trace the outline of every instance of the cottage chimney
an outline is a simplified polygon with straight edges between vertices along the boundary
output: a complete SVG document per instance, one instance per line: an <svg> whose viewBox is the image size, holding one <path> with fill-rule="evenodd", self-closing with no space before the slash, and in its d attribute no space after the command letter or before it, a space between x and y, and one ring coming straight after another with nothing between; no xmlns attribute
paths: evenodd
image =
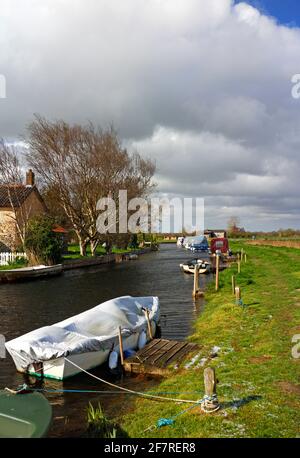
<svg viewBox="0 0 300 458"><path fill-rule="evenodd" d="M35 178L35 176L32 170L30 169L29 169L26 174L26 186L34 186Z"/></svg>

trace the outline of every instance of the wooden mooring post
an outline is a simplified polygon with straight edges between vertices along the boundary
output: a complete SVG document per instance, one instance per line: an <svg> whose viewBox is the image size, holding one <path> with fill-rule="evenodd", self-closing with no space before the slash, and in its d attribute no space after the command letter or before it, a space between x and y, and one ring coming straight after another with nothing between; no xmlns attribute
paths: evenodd
<svg viewBox="0 0 300 458"><path fill-rule="evenodd" d="M200 297L204 295L202 291L199 288L199 267L196 263L194 271L194 279L193 294L192 294L194 298L196 298Z"/></svg>
<svg viewBox="0 0 300 458"><path fill-rule="evenodd" d="M217 381L215 372L215 368L207 367L204 371L204 376L205 396L204 401L201 406L201 408L204 412L209 413L217 411L220 407L217 397L217 393L216 389Z"/></svg>
<svg viewBox="0 0 300 458"><path fill-rule="evenodd" d="M232 293L235 294L235 275L232 275L232 279L231 277L232 283Z"/></svg>
<svg viewBox="0 0 300 458"><path fill-rule="evenodd" d="M242 272L241 271L241 262L240 255L238 252L237 259L238 273Z"/></svg>
<svg viewBox="0 0 300 458"><path fill-rule="evenodd" d="M149 337L150 340L154 339L153 338L151 324L149 316L149 311L147 307L145 310L145 313L147 322Z"/></svg>
<svg viewBox="0 0 300 458"><path fill-rule="evenodd" d="M239 304L241 300L241 291L240 287L235 287L235 291L236 303Z"/></svg>
<svg viewBox="0 0 300 458"><path fill-rule="evenodd" d="M218 254L216 257L216 271L215 286L215 290L218 291L219 287L219 265L220 257Z"/></svg>
<svg viewBox="0 0 300 458"><path fill-rule="evenodd" d="M123 367L124 363L124 355L123 346L122 333L122 329L120 325L118 329L119 337L119 346L120 358L121 364Z"/></svg>

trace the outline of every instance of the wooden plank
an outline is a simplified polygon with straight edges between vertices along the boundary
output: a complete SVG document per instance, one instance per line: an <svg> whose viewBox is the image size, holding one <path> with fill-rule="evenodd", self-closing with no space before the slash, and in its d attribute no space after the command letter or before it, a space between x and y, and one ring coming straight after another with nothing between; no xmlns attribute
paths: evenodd
<svg viewBox="0 0 300 458"><path fill-rule="evenodd" d="M155 339L153 340L147 344L146 345L145 347L137 352L138 356L142 358L148 354L154 347L159 346L163 343L161 342L165 342L165 340L163 339Z"/></svg>
<svg viewBox="0 0 300 458"><path fill-rule="evenodd" d="M179 344L179 343L175 341L174 342L170 342L170 340L167 344L159 349L155 353L145 360L145 364L150 365L154 365L159 358L160 358L164 355L170 352L172 349L173 348Z"/></svg>
<svg viewBox="0 0 300 458"><path fill-rule="evenodd" d="M138 360L142 363L146 361L150 356L154 354L161 348L165 346L168 342L167 340L160 339L158 343L154 346L153 346L149 349L141 354L137 353L139 354L136 355Z"/></svg>
<svg viewBox="0 0 300 458"><path fill-rule="evenodd" d="M171 364L176 362L179 358L181 354L186 352L186 349L188 344L185 345L178 349L178 351L168 358L169 359L165 362L164 367L169 366Z"/></svg>
<svg viewBox="0 0 300 458"><path fill-rule="evenodd" d="M161 339L154 339L146 345L143 349L139 351L133 356L124 360L124 370L135 373L142 373L156 375L166 375L170 372L167 366L174 362L179 362L187 355L199 349L199 345L192 343L181 341Z"/></svg>
<svg viewBox="0 0 300 458"><path fill-rule="evenodd" d="M175 360L171 361L169 359L168 364L168 365L172 363L173 362L179 363L184 359L190 354L194 353L197 351L195 347L194 349L194 344L190 344L188 343L186 347L185 347L181 350L175 355Z"/></svg>
<svg viewBox="0 0 300 458"><path fill-rule="evenodd" d="M163 346L163 350L166 350L161 354L160 350L156 356L154 363L159 366L159 363L163 357L164 358L179 342L177 341L169 341L167 345L164 348Z"/></svg>
<svg viewBox="0 0 300 458"><path fill-rule="evenodd" d="M168 365L168 361L179 351L187 345L187 343L185 342L177 342L177 345L174 347L161 358L163 361L160 365L162 366L160 367L165 367Z"/></svg>
<svg viewBox="0 0 300 458"><path fill-rule="evenodd" d="M126 361L134 361L136 360L136 356L139 355L139 356L144 352L149 350L147 349L149 349L158 344L158 340L156 339L154 340L152 340L149 344L145 344L147 345L141 350L138 350L135 355L132 356L126 359Z"/></svg>
<svg viewBox="0 0 300 458"><path fill-rule="evenodd" d="M164 354L156 361L156 365L160 367L164 367L164 363L170 358L172 352L175 348L176 347L177 349L178 344L180 345L184 344L184 342L176 341L169 341L174 343L170 349L169 350L169 351Z"/></svg>
<svg viewBox="0 0 300 458"><path fill-rule="evenodd" d="M169 374L171 372L166 368L160 368L156 366L146 366L142 364L128 364L127 366L126 360L124 364L124 369L128 372L140 374L147 374L161 376L165 376Z"/></svg>
<svg viewBox="0 0 300 458"><path fill-rule="evenodd" d="M145 346L144 349L138 352L134 355L126 360L129 362L135 362L143 363L145 360L159 349L165 345L168 341L160 339L159 339L155 342L153 341ZM154 342L152 345L150 344Z"/></svg>
<svg viewBox="0 0 300 458"><path fill-rule="evenodd" d="M150 351L150 349L159 344L160 340L161 339L155 339L153 340L147 344L146 345L143 349L139 350L136 354L126 359L126 361L133 361L137 360L137 355L140 357L142 357L144 353Z"/></svg>

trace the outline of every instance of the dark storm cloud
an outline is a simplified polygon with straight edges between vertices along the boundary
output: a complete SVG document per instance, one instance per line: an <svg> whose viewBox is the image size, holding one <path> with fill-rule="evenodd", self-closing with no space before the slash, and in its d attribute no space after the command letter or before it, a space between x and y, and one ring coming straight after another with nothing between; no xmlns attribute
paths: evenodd
<svg viewBox="0 0 300 458"><path fill-rule="evenodd" d="M2 0L0 14L0 74L5 75L7 83L7 99L0 99L0 136L16 138L25 131L25 126L36 112L51 118L63 118L71 122L93 122L104 125L113 122L126 144L156 159L158 171L157 180L163 192L206 197L208 215L214 221L224 220L232 213L240 215L244 223L255 226L255 221L267 228L280 225L300 225L297 215L299 190L300 102L291 97L291 76L299 72L300 30L281 26L245 3L235 5L229 0L85 0L23 0Z"/></svg>

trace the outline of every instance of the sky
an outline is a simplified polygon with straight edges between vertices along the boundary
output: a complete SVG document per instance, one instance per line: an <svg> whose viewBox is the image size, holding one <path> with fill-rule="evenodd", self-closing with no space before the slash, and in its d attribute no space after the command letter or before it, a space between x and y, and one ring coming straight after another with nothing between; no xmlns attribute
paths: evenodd
<svg viewBox="0 0 300 458"><path fill-rule="evenodd" d="M299 1L295 0L250 0L246 2L256 8L263 13L267 15L272 16L281 24L282 24L294 27L300 26L300 5ZM239 3L239 1L235 1L235 3Z"/></svg>
<svg viewBox="0 0 300 458"><path fill-rule="evenodd" d="M231 215L238 216L242 226L249 230L275 230L282 227L300 228L299 178L300 174L300 100L292 97L292 76L300 73L300 25L298 0L268 0L241 2L228 0L106 0L1 0L0 17L0 74L6 79L6 98L0 98L0 136L14 142L26 133L26 127L36 112L51 119L63 119L71 123L92 121L105 127L113 122L126 146L154 159L157 166L156 181L160 192L169 196L205 198L205 226L223 228Z"/></svg>

